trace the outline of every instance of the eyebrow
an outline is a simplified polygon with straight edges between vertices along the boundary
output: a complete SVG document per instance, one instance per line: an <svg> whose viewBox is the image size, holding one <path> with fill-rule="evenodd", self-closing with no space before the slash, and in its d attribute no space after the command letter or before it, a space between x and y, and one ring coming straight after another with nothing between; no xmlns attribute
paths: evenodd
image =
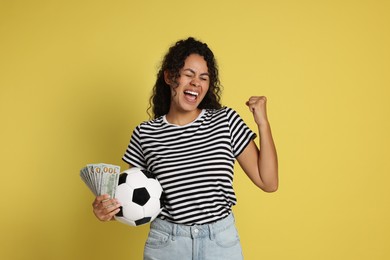
<svg viewBox="0 0 390 260"><path fill-rule="evenodd" d="M193 69L189 68L183 70L185 71L189 71L194 74L196 74L196 73ZM204 72L206 73L201 73L200 76L210 76L208 72Z"/></svg>

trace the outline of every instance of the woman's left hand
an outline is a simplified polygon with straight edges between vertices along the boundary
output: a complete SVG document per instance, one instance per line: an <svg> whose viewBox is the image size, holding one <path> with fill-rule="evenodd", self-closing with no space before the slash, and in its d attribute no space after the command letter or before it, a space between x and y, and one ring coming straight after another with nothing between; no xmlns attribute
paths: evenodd
<svg viewBox="0 0 390 260"><path fill-rule="evenodd" d="M253 113L254 119L256 123L258 126L266 124L268 124L268 121L266 108L267 98L264 96L253 96L252 95L246 103L246 104L249 108L249 110Z"/></svg>

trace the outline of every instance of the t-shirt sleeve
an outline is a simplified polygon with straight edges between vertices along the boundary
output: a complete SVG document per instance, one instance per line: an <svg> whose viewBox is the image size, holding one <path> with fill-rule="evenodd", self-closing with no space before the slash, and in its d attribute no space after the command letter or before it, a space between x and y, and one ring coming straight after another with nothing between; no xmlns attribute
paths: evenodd
<svg viewBox="0 0 390 260"><path fill-rule="evenodd" d="M227 115L229 126L232 144L233 153L235 157L238 157L251 141L256 138L256 133L255 133L247 126L238 113L234 110L230 108L226 108Z"/></svg>
<svg viewBox="0 0 390 260"><path fill-rule="evenodd" d="M134 130L131 137L130 142L122 158L123 161L135 167L140 167L138 168L145 169L146 167L146 163L142 147L141 138L140 139L141 131L141 124L134 129Z"/></svg>

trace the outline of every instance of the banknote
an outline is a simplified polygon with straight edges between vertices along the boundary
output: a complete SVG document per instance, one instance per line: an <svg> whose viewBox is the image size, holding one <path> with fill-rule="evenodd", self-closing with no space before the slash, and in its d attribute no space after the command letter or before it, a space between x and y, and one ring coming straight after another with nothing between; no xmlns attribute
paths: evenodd
<svg viewBox="0 0 390 260"><path fill-rule="evenodd" d="M92 182L89 174L88 169L89 168L85 167L80 170L80 175L82 179L84 182L92 192L96 195L96 191L94 187L93 182Z"/></svg>
<svg viewBox="0 0 390 260"><path fill-rule="evenodd" d="M109 194L113 198L115 194L116 188L117 187L120 173L120 166L104 163L98 163L94 164L88 164L80 170L80 176L83 181L96 197L103 194Z"/></svg>
<svg viewBox="0 0 390 260"><path fill-rule="evenodd" d="M100 190L101 194L108 194L112 197L114 197L115 193L115 189L117 185L120 172L120 167L118 166L112 165L102 164L100 165L101 169L101 173Z"/></svg>

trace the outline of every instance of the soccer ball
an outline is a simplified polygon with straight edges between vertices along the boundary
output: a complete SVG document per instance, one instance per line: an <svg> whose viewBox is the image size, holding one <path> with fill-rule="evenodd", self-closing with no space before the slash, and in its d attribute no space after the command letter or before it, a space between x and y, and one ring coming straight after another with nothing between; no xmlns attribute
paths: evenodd
<svg viewBox="0 0 390 260"><path fill-rule="evenodd" d="M120 211L115 216L116 220L127 225L136 226L142 225L150 222L158 216L162 209L162 188L159 182L148 172L135 167L133 167L121 173L119 178L118 185L116 189L115 196L121 204Z"/></svg>

